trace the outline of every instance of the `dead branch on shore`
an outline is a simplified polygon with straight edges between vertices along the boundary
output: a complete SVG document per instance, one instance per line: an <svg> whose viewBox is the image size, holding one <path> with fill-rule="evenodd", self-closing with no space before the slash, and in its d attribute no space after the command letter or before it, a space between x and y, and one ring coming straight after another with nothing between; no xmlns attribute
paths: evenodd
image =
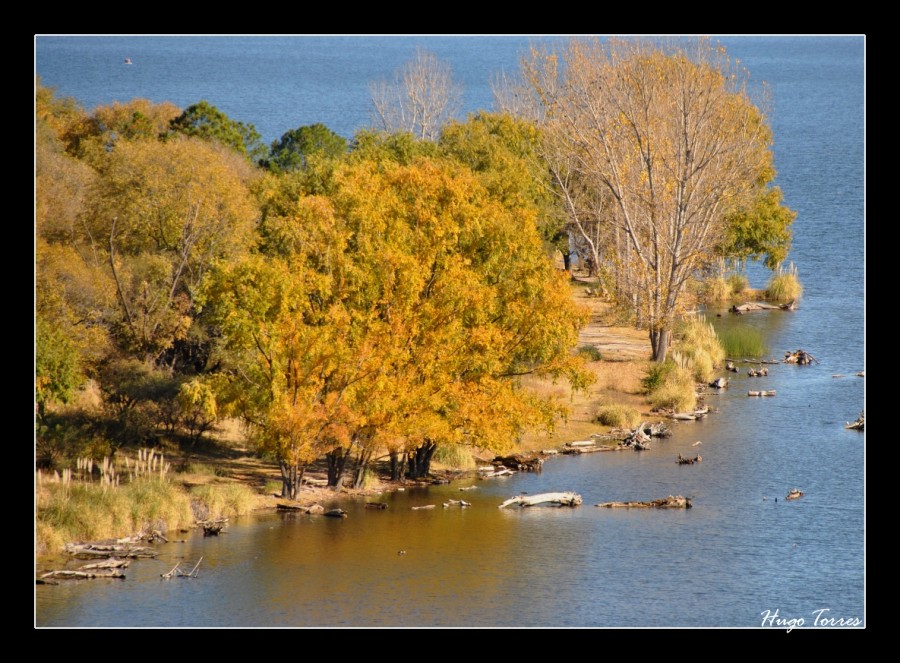
<svg viewBox="0 0 900 663"><path fill-rule="evenodd" d="M124 579L126 574L116 569L105 569L107 570L87 571L63 570L55 570L44 573L39 577L42 579L56 578L65 579L85 579L108 578Z"/></svg>

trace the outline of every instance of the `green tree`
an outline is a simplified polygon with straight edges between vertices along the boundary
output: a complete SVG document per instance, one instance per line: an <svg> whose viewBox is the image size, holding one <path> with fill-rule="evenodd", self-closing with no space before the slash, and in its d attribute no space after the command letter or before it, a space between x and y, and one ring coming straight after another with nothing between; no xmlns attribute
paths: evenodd
<svg viewBox="0 0 900 663"><path fill-rule="evenodd" d="M255 163L265 158L266 150L260 135L253 125L233 120L216 107L204 100L190 106L180 115L171 121L169 130L171 134L179 133L221 143L233 149Z"/></svg>
<svg viewBox="0 0 900 663"><path fill-rule="evenodd" d="M37 317L35 325L35 354L36 358L35 377L35 395L39 419L43 421L46 415L46 405L56 403L68 403L84 379L81 367L81 360L73 343L62 333L42 317Z"/></svg>
<svg viewBox="0 0 900 663"><path fill-rule="evenodd" d="M338 158L347 152L348 146L347 140L337 134L321 123L316 123L291 130L283 134L280 139L272 143L269 158L266 163L271 170L283 172L299 170L306 168L309 157L320 156L329 159Z"/></svg>
<svg viewBox="0 0 900 663"><path fill-rule="evenodd" d="M775 270L784 262L790 249L792 236L790 228L797 214L782 204L782 194L779 187L764 187L750 206L741 209L727 217L724 239L718 250L722 257L743 262L764 259L764 264L768 269Z"/></svg>

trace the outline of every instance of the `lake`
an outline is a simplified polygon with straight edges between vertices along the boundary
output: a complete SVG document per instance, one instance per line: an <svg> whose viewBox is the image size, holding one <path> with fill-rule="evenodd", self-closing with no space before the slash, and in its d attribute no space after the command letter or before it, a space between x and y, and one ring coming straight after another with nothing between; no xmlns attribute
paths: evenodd
<svg viewBox="0 0 900 663"><path fill-rule="evenodd" d="M774 365L764 387L779 391L774 399L747 399L748 378L740 375L726 392L708 400L721 411L703 421L677 424L672 438L643 453L622 452L550 459L542 473L478 482L478 489L461 494L458 484L386 495L389 509L377 512L349 503L347 520L275 514L240 519L219 539L188 535L187 542L164 545L159 559L133 563L126 581L95 581L36 588L36 624L48 626L760 626L766 610L812 623L818 609L827 617L865 619L865 434L843 430L865 405L865 380L852 375L865 368L864 45L863 38L727 37L720 41L751 73L754 83L768 83L778 179L787 205L798 211L791 255L806 290L799 311L715 318L716 325L754 325L764 334L773 356L804 347L822 363L811 366ZM35 69L45 83L89 106L138 97L185 106L205 98L234 118L254 123L269 143L290 128L321 121L346 137L369 123L368 83L389 76L422 44L449 62L465 89L466 111L491 107L490 75L513 70L529 38L292 37L264 38L37 37ZM576 509L497 510L497 505L510 495L570 489L583 494L584 505ZM595 509L595 502L663 497L670 494L692 495L695 507L685 512ZM204 558L199 580L160 581L159 576L179 560ZM702 464L677 467L674 457L699 451ZM473 507L441 509L440 502L463 495ZM763 288L767 274L754 266L750 284ZM795 486L807 494L793 503L782 499ZM412 511L409 506L438 503L436 510Z"/></svg>

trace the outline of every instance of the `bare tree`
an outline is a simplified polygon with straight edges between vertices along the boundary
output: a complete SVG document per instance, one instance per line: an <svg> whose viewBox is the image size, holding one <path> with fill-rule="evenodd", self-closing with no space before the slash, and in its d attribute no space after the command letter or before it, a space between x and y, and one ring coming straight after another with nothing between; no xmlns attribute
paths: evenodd
<svg viewBox="0 0 900 663"><path fill-rule="evenodd" d="M439 59L432 53L419 47L414 58L405 64L401 70L397 71L393 82L382 81L372 84L371 91L375 122L386 132L406 131L423 140L436 140L445 122L456 114L461 106L462 89L453 81L450 64Z"/></svg>
<svg viewBox="0 0 900 663"><path fill-rule="evenodd" d="M566 172L576 177L556 179L565 195L570 180L597 189L610 204L600 215L609 228L609 245L619 269L627 276L627 287L617 295L627 298L649 330L655 360L664 361L677 312L683 304L686 284L712 257L728 213L746 204L772 176L771 133L760 110L750 100L745 90L746 72L736 70L723 51L702 40L689 52L675 46L662 47L639 41L614 40L605 46L596 41L572 40L562 55L534 50L523 63L523 78L541 104L545 132L569 159Z"/></svg>

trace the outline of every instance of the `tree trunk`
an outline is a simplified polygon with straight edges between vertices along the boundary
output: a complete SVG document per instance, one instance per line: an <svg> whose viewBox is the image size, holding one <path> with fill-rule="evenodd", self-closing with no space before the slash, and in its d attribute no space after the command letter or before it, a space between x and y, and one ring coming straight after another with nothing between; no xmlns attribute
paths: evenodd
<svg viewBox="0 0 900 663"><path fill-rule="evenodd" d="M353 488L357 489L362 488L364 481L366 472L372 453L372 449L361 449L355 466L354 473Z"/></svg>
<svg viewBox="0 0 900 663"><path fill-rule="evenodd" d="M327 466L327 487L337 490L340 489L348 453L343 447L337 447L326 454Z"/></svg>
<svg viewBox="0 0 900 663"><path fill-rule="evenodd" d="M408 469L408 478L413 479L417 479L426 477L430 470L430 463L437 445L436 443L430 440L426 440L422 445L407 453Z"/></svg>
<svg viewBox="0 0 900 663"><path fill-rule="evenodd" d="M296 500L302 478L302 471L298 473L298 465L288 463L283 460L279 460L279 464L282 480L282 488L281 497L287 499Z"/></svg>
<svg viewBox="0 0 900 663"><path fill-rule="evenodd" d="M567 251L563 251L562 253L564 264L564 268L566 272L571 272L571 254Z"/></svg>
<svg viewBox="0 0 900 663"><path fill-rule="evenodd" d="M650 338L653 350L653 360L657 362L663 362L666 360L668 348L670 343L670 331L667 329L661 329L659 330L651 330L650 334Z"/></svg>
<svg viewBox="0 0 900 663"><path fill-rule="evenodd" d="M393 482L399 481L402 477L406 460L406 456L397 451L392 451L389 453L390 459L390 468L391 476L390 480Z"/></svg>

